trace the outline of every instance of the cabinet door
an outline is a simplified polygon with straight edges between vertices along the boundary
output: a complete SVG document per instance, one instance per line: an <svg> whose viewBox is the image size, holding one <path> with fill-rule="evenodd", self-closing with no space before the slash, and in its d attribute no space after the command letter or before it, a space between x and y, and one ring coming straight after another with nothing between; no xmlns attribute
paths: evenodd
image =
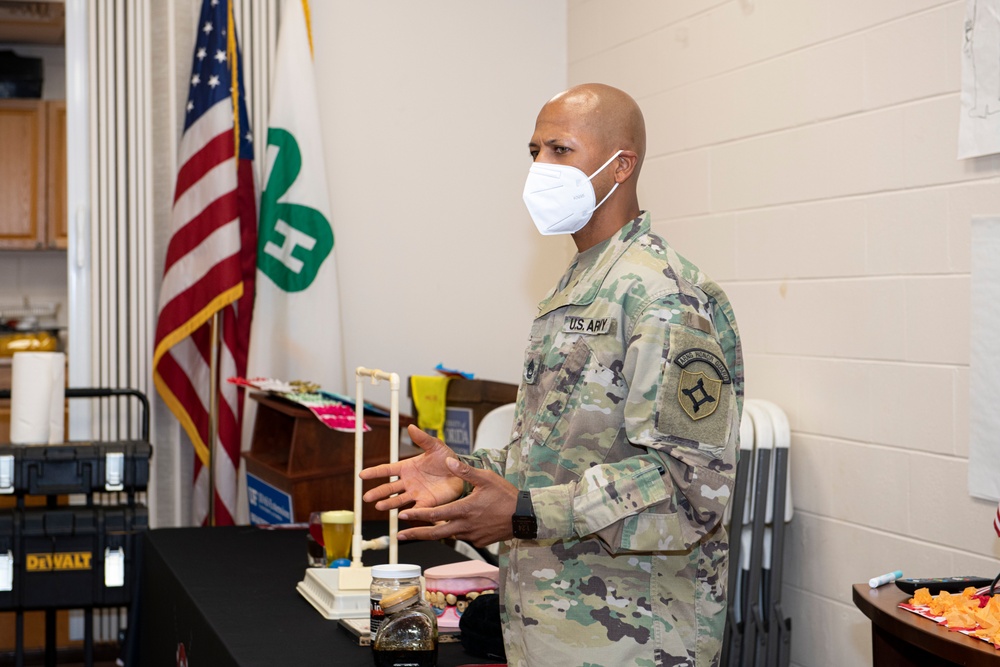
<svg viewBox="0 0 1000 667"><path fill-rule="evenodd" d="M51 248L67 249L68 245L67 184L66 136L66 105L65 100L47 102L47 187L47 246Z"/></svg>
<svg viewBox="0 0 1000 667"><path fill-rule="evenodd" d="M0 100L0 146L4 146L3 157L0 161L0 248L20 248L31 249L44 246L45 233L44 223L46 206L45 188L46 160L45 103L40 100Z"/></svg>

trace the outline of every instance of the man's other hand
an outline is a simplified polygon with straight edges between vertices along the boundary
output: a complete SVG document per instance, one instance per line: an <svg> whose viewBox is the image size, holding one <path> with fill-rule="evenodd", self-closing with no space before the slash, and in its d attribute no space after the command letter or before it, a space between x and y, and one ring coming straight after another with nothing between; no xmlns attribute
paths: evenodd
<svg viewBox="0 0 1000 667"><path fill-rule="evenodd" d="M496 472L475 468L456 458L448 458L445 464L458 481L467 481L474 486L473 491L465 497L442 506L406 509L399 515L401 519L425 521L436 525L414 527L398 533L398 539L423 539L427 540L451 537L467 541L476 546L483 546L513 537L511 518L516 508L518 490Z"/></svg>
<svg viewBox="0 0 1000 667"><path fill-rule="evenodd" d="M392 464L383 464L362 470L359 477L366 480L396 476L400 479L383 484L365 493L363 499L367 502L376 502L375 506L379 511L411 506L415 508L432 508L460 498L464 488L463 480L455 476L445 462L449 459L457 461L457 455L440 440L429 435L415 426L410 424L408 432L414 444L423 450L423 454Z"/></svg>

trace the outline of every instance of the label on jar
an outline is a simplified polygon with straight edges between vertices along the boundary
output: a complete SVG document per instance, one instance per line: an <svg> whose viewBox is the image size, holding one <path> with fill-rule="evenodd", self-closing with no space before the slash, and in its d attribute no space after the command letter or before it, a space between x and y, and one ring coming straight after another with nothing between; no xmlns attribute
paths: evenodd
<svg viewBox="0 0 1000 667"><path fill-rule="evenodd" d="M370 634L372 642L374 642L375 636L385 617L384 611L382 609L380 604L381 600L381 594L377 597L370 597Z"/></svg>

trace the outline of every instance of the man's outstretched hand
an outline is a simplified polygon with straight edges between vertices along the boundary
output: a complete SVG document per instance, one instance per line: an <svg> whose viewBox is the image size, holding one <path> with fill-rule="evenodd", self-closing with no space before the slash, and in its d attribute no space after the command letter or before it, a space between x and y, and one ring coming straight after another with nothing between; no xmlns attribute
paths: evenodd
<svg viewBox="0 0 1000 667"><path fill-rule="evenodd" d="M473 467L456 458L449 458L445 463L457 479L467 481L474 486L473 491L465 497L441 506L406 509L399 515L401 519L424 521L435 524L406 529L398 534L398 539L436 539L451 537L467 541L476 546L483 546L513 537L511 517L517 507L517 489L502 477L494 472Z"/></svg>
<svg viewBox="0 0 1000 667"><path fill-rule="evenodd" d="M423 454L392 464L383 464L362 470L359 477L366 480L395 476L400 479L385 483L365 493L363 499L367 502L377 501L375 507L379 510L387 510L410 506L417 508L437 507L455 500L461 496L464 486L463 480L455 476L446 464L447 459L458 460L456 454L440 440L429 435L415 426L410 424L408 432L414 444L423 450Z"/></svg>

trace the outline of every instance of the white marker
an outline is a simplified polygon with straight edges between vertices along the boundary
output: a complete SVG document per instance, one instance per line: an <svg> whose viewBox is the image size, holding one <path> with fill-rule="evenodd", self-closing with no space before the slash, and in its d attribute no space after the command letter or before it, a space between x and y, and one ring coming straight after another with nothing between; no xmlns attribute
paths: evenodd
<svg viewBox="0 0 1000 667"><path fill-rule="evenodd" d="M871 588L876 588L882 585L893 582L898 579L902 578L903 574L900 570L894 571L869 580L869 584Z"/></svg>

